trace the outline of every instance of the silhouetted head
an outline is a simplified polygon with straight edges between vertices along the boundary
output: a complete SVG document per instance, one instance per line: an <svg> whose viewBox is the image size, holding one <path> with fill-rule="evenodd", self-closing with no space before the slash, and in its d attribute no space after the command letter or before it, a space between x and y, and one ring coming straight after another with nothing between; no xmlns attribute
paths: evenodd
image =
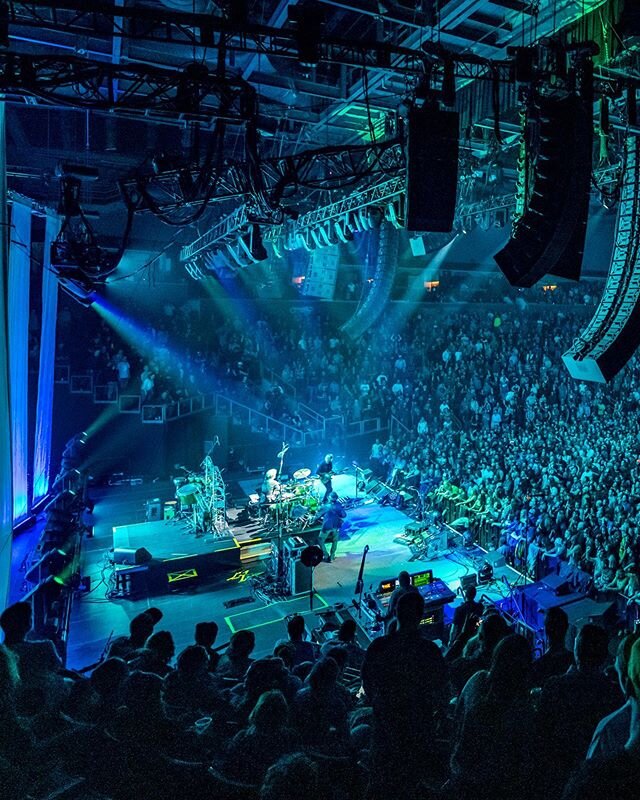
<svg viewBox="0 0 640 800"><path fill-rule="evenodd" d="M169 631L159 631L152 634L146 642L145 647L153 652L161 661L166 662L170 661L175 654L175 647L172 635Z"/></svg>
<svg viewBox="0 0 640 800"><path fill-rule="evenodd" d="M396 616L398 624L398 628L402 631L410 629L418 628L424 615L424 598L417 592L408 592L402 596L398 602L396 610Z"/></svg>
<svg viewBox="0 0 640 800"><path fill-rule="evenodd" d="M146 611L132 618L129 627L131 643L141 648L153 632L155 623L152 618Z"/></svg>
<svg viewBox="0 0 640 800"><path fill-rule="evenodd" d="M339 641L349 643L354 641L357 627L355 620L349 618L344 620L340 627L337 637Z"/></svg>
<svg viewBox="0 0 640 800"><path fill-rule="evenodd" d="M547 639L550 646L564 646L569 625L567 613L560 607L553 607L546 613L544 625Z"/></svg>
<svg viewBox="0 0 640 800"><path fill-rule="evenodd" d="M295 614L288 620L287 627L289 638L293 641L300 641L303 639L305 631L305 622L303 617L299 614Z"/></svg>
<svg viewBox="0 0 640 800"><path fill-rule="evenodd" d="M528 691L528 681L532 660L531 646L524 636L512 634L501 639L494 648L489 675L490 692L492 696L510 696Z"/></svg>
<svg viewBox="0 0 640 800"><path fill-rule="evenodd" d="M232 657L249 657L255 646L255 635L253 631L245 630L239 630L232 635L227 652Z"/></svg>
<svg viewBox="0 0 640 800"><path fill-rule="evenodd" d="M491 614L483 619L480 625L478 635L481 647L484 652L491 655L499 641L509 634L509 629L505 619L499 614Z"/></svg>
<svg viewBox="0 0 640 800"><path fill-rule="evenodd" d="M195 643L203 646L207 648L212 647L215 642L216 641L219 629L217 623L213 621L209 622L200 622L196 624L195 631Z"/></svg>
<svg viewBox="0 0 640 800"><path fill-rule="evenodd" d="M295 647L289 642L282 642L275 647L274 652L274 657L281 659L287 669L291 670L294 664L296 653Z"/></svg>
<svg viewBox="0 0 640 800"><path fill-rule="evenodd" d="M249 723L259 730L271 733L287 726L289 716L287 703L282 692L275 690L271 690L261 694L256 704L249 717Z"/></svg>
<svg viewBox="0 0 640 800"><path fill-rule="evenodd" d="M330 690L335 686L339 673L339 669L338 665L334 659L327 657L323 657L314 664L305 682L316 692L325 692Z"/></svg>
<svg viewBox="0 0 640 800"><path fill-rule="evenodd" d="M403 570L399 573L398 578L398 582L400 587L405 588L409 588L411 585L411 577L408 572Z"/></svg>
<svg viewBox="0 0 640 800"><path fill-rule="evenodd" d="M317 797L319 788L319 770L317 764L305 755L299 753L291 755L284 756L269 768L265 776L260 793L260 800L298 800L302 797Z"/></svg>
<svg viewBox="0 0 640 800"><path fill-rule="evenodd" d="M5 642L8 645L23 641L26 635L32 627L32 612L31 605L27 602L17 602L7 607L0 616L0 626L3 630Z"/></svg>
<svg viewBox="0 0 640 800"><path fill-rule="evenodd" d="M145 716L161 713L163 709L162 705L161 696L164 681L157 675L140 671L133 671L125 682L124 689L124 703L130 711Z"/></svg>
<svg viewBox="0 0 640 800"><path fill-rule="evenodd" d="M476 586L470 584L464 591L464 597L466 601L471 602L475 600L477 593Z"/></svg>
<svg viewBox="0 0 640 800"><path fill-rule="evenodd" d="M108 696L120 690L127 676L128 672L127 664L123 659L112 657L107 659L96 667L91 674L90 682L94 690L102 697Z"/></svg>
<svg viewBox="0 0 640 800"><path fill-rule="evenodd" d="M178 657L177 662L178 671L188 675L193 675L202 674L206 672L208 668L209 659L205 648L199 645L190 645L183 650Z"/></svg>
<svg viewBox="0 0 640 800"><path fill-rule="evenodd" d="M578 669L585 669L600 670L604 665L608 656L608 637L606 631L600 626L589 623L586 623L579 632L576 638L574 648L574 657Z"/></svg>
<svg viewBox="0 0 640 800"><path fill-rule="evenodd" d="M629 664L632 650L636 641L640 640L640 632L636 631L623 637L619 644L615 664L621 689L625 695L630 694L629 679Z"/></svg>

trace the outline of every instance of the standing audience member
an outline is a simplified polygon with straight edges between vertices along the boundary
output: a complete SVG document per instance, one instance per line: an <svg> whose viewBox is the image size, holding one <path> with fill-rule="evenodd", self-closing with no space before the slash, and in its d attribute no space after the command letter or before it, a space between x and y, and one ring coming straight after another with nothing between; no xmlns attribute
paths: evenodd
<svg viewBox="0 0 640 800"><path fill-rule="evenodd" d="M464 602L455 608L450 635L450 645L454 642L457 637L462 631L466 620L470 616L480 619L484 611L484 607L482 603L476 601L477 589L473 585L467 587L464 591Z"/></svg>
<svg viewBox="0 0 640 800"><path fill-rule="evenodd" d="M628 668L628 687L631 712L630 723L625 743L621 750L607 757L598 757L585 761L569 781L562 796L564 800L602 800L611 798L617 800L637 800L640 781L640 641L636 640L632 645Z"/></svg>
<svg viewBox="0 0 640 800"><path fill-rule="evenodd" d="M445 706L448 699L446 664L437 646L423 637L419 626L424 613L424 600L418 592L408 592L400 598L397 608L397 630L373 641L366 652L362 670L363 687L373 710L373 734L371 755L370 800L386 800L395 795L401 785L403 797L412 800L420 794L421 781L434 777L433 749L427 745L430 737L423 737L422 732L434 730L434 713Z"/></svg>
<svg viewBox="0 0 640 800"><path fill-rule="evenodd" d="M573 654L566 647L566 637L569 625L568 616L562 607L552 607L546 614L544 623L547 646L546 652L533 664L531 679L532 686L540 687L544 685L548 678L566 673L569 668L574 664Z"/></svg>
<svg viewBox="0 0 640 800"><path fill-rule="evenodd" d="M599 721L622 705L623 699L621 692L605 675L603 669L608 656L608 638L604 628L591 624L585 624L576 638L574 650L575 665L566 674L552 677L545 683L540 696L538 715L538 752L548 768L540 771L542 780L546 784L548 797L560 794L572 770L586 757L589 744Z"/></svg>
<svg viewBox="0 0 640 800"><path fill-rule="evenodd" d="M610 757L617 755L623 751L629 734L633 704L632 700L633 692L629 677L629 662L633 646L640 637L640 633L633 633L623 637L619 644L615 664L621 690L626 700L623 706L600 721L597 726L590 744L587 758Z"/></svg>
<svg viewBox="0 0 640 800"><path fill-rule="evenodd" d="M465 685L456 705L451 761L452 779L457 800L473 800L480 797L490 797L494 800L509 800L529 797L533 772L530 754L534 730L534 711L529 692L529 676L532 660L530 647L524 636L510 635L501 640L495 648L489 670L476 672Z"/></svg>

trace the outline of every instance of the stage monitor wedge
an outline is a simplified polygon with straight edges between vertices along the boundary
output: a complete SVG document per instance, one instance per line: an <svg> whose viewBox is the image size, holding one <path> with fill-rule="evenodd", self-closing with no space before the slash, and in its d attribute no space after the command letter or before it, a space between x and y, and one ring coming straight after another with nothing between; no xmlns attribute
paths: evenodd
<svg viewBox="0 0 640 800"><path fill-rule="evenodd" d="M457 112L440 110L434 107L412 108L408 120L406 184L406 228L413 232L448 232L452 230L455 216L458 175L459 133L459 116Z"/></svg>

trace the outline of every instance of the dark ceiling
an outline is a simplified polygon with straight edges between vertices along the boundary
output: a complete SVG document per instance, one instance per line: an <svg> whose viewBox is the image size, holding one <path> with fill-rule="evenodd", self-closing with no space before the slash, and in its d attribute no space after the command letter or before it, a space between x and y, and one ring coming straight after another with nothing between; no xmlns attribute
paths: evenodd
<svg viewBox="0 0 640 800"><path fill-rule="evenodd" d="M181 74L190 63L205 65L209 72L253 88L256 94L260 157L269 158L329 145L354 145L395 133L397 108L416 90L425 53L450 53L456 58L456 106L461 113L462 154L468 171L499 155L505 180L513 181L518 140L517 93L513 84L496 78L512 47L533 44L563 29L588 34L596 13L604 31L618 15L622 2L594 0L450 0L438 6L433 0L325 0L315 3L275 0L212 2L205 0L118 0L114 2L9 2L8 53L76 57L84 62L127 67L137 64ZM111 111L96 105L80 108L85 90L81 84L62 87L55 97L37 97L32 93L9 93L7 156L11 188L45 203L55 204L58 192L56 165L64 159L99 168L99 178L83 188L83 203L101 212L105 228L115 226L124 210L117 181L134 172L150 173L152 158L161 153L197 159L205 151L215 128L211 116L156 112L152 99L136 108ZM636 40L628 40L600 63L601 75L640 78ZM317 65L302 65L291 44L311 30L318 25L323 45ZM245 128L240 121L225 125L224 159L242 162L245 157ZM174 236L175 231L149 222L140 240ZM302 204L324 203L337 195L320 189L301 197ZM235 203L213 205L199 223L199 231ZM115 91L127 92L134 83L123 75ZM615 103L612 107L613 131L617 123Z"/></svg>

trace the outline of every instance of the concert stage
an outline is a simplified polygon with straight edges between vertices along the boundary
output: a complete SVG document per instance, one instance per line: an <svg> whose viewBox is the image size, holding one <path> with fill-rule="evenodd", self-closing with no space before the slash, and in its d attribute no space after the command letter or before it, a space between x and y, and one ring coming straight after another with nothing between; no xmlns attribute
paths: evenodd
<svg viewBox="0 0 640 800"><path fill-rule="evenodd" d="M160 594L180 588L188 583L219 580L226 581L233 573L251 568L253 564L269 556L271 552L271 538L253 537L244 532L233 535L214 537L211 533L196 535L185 520L160 520L149 522L113 527L113 545L116 580L116 592L124 597L135 597L145 592L151 595Z"/></svg>
<svg viewBox="0 0 640 800"><path fill-rule="evenodd" d="M144 523L144 500L153 494L169 496L172 486L113 487L96 499L94 537L83 542L83 574L92 576L92 593L77 596L72 613L67 662L72 667L80 667L98 659L109 636L126 633L131 618L153 604L165 613L160 627L173 632L177 651L192 643L195 622L215 619L220 626L219 642L224 643L235 629L250 628L256 633L256 657L270 653L274 639L287 634L283 620L293 612L304 613L310 628L318 626L317 612L340 603L351 608L364 546L369 546L364 575L365 591L374 590L381 581L396 576L401 569L412 573L429 568L455 592L464 576L476 570L485 555L479 551L466 551L456 547L434 558L414 560L408 546L397 539L412 520L396 508L369 501L350 509L340 539L336 560L332 564L322 563L314 571L314 611L310 612L308 594L268 604L252 596L248 579L267 570L267 559L242 558L258 545L266 551L268 545L258 528L231 525L233 537L215 542L211 534L198 537L179 521ZM136 598L105 597L105 588L113 589L111 560L113 547L146 548L156 563L159 592L151 586ZM498 567L494 583L477 591L495 603L509 596L511 587L522 582L522 577L509 567ZM168 573L187 571L193 567L205 570L206 579L168 582ZM339 490L344 497L347 476L343 477ZM452 617L452 606L445 607L445 616Z"/></svg>

